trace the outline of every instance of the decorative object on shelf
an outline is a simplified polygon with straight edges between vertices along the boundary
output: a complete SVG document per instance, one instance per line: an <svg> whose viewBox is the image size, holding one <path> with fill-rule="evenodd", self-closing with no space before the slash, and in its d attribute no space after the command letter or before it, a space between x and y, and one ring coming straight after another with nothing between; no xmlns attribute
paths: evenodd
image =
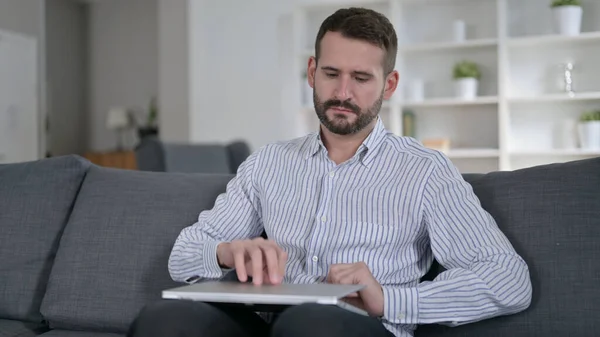
<svg viewBox="0 0 600 337"><path fill-rule="evenodd" d="M572 62L568 62L564 64L564 91L572 97L574 94L573 82L572 73L574 68L574 64Z"/></svg>
<svg viewBox="0 0 600 337"><path fill-rule="evenodd" d="M450 140L446 138L432 138L430 139L424 139L422 142L423 146L432 149L447 153L450 149Z"/></svg>
<svg viewBox="0 0 600 337"><path fill-rule="evenodd" d="M580 0L554 0L551 5L554 19L555 32L562 35L572 36L579 35L581 32L582 17L583 11Z"/></svg>
<svg viewBox="0 0 600 337"><path fill-rule="evenodd" d="M302 94L302 105L308 107L312 107L313 105L313 88L309 85L306 72L303 73Z"/></svg>
<svg viewBox="0 0 600 337"><path fill-rule="evenodd" d="M407 100L411 102L420 102L424 100L425 93L425 85L423 80L421 79L416 79L409 81L409 82L407 86Z"/></svg>
<svg viewBox="0 0 600 337"><path fill-rule="evenodd" d="M157 102L155 97L152 97L149 104L147 117L145 125L140 126L137 128L138 136L140 140L146 137L158 135L159 132L158 127L158 109Z"/></svg>
<svg viewBox="0 0 600 337"><path fill-rule="evenodd" d="M472 100L477 97L479 80L481 77L479 66L475 62L465 60L456 64L453 71L453 75L455 82L455 95L459 98L467 100Z"/></svg>
<svg viewBox="0 0 600 337"><path fill-rule="evenodd" d="M125 147L125 133L133 127L133 120L132 116L130 112L127 108L123 107L112 107L108 112L107 116L106 125L107 129L115 131L117 134L117 151L122 152Z"/></svg>
<svg viewBox="0 0 600 337"><path fill-rule="evenodd" d="M585 112L580 118L580 122L578 127L580 144L581 148L587 150L600 150L600 110Z"/></svg>
<svg viewBox="0 0 600 337"><path fill-rule="evenodd" d="M466 41L466 25L465 21L461 20L455 20L453 23L453 41L459 43Z"/></svg>
<svg viewBox="0 0 600 337"><path fill-rule="evenodd" d="M402 136L416 138L415 129L416 129L415 124L415 116L413 112L409 110L405 110L403 113L403 117L402 126L403 127Z"/></svg>

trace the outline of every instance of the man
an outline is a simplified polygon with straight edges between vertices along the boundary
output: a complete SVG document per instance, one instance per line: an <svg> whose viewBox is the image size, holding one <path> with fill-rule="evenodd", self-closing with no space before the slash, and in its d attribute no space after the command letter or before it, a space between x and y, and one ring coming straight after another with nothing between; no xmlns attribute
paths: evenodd
<svg viewBox="0 0 600 337"><path fill-rule="evenodd" d="M186 301L163 301L144 308L131 328L130 336L361 336L412 336L417 324L435 323L457 325L522 311L530 305L531 289L528 267L518 255L451 162L439 152L427 149L411 138L399 137L387 132L378 116L383 100L392 97L400 77L394 69L398 40L393 27L384 16L366 9L351 8L337 11L323 22L316 40L316 55L308 61L308 81L314 89L314 106L321 123L320 131L298 139L268 145L252 154L240 168L212 209L200 213L197 223L184 229L176 241L169 262L169 270L174 280L190 283L223 277L225 270L234 269L240 281L262 284L330 282L344 284L365 284L366 288L346 300L368 311L369 318L333 306L301 305L286 310L270 323L251 311ZM448 270L431 282L420 281L431 265L434 257ZM264 230L268 240L259 237Z"/></svg>

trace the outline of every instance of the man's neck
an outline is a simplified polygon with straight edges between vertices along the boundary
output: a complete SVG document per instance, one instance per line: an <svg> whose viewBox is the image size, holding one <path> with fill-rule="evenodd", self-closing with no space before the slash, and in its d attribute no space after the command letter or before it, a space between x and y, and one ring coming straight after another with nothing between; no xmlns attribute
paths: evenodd
<svg viewBox="0 0 600 337"><path fill-rule="evenodd" d="M338 165L348 160L354 156L360 146L372 131L376 124L376 120L357 133L349 135L336 135L321 125L321 135L323 143L327 149L329 158Z"/></svg>

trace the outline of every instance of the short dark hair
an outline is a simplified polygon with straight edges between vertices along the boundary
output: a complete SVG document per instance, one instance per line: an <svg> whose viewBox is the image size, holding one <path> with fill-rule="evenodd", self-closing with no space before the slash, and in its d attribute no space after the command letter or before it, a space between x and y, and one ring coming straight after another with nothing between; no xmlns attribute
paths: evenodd
<svg viewBox="0 0 600 337"><path fill-rule="evenodd" d="M320 43L324 36L328 32L340 32L344 37L362 40L382 48L385 52L383 67L386 75L392 72L395 67L398 41L396 33L393 26L386 16L371 9L352 7L338 10L324 20L319 29L316 39L315 46L316 59L318 63L320 52Z"/></svg>

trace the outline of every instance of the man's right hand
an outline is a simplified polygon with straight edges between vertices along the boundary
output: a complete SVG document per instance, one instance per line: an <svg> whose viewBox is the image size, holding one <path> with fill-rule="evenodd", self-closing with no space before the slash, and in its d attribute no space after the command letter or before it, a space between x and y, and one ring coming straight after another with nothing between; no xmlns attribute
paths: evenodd
<svg viewBox="0 0 600 337"><path fill-rule="evenodd" d="M219 244L217 248L217 257L219 264L229 268L235 268L237 273L238 279L242 282L246 282L248 277L252 277L253 283L257 285L265 284L278 284L282 281L285 271L285 266L288 258L287 253L272 240L266 240L261 237L249 240L238 240L227 243Z"/></svg>

